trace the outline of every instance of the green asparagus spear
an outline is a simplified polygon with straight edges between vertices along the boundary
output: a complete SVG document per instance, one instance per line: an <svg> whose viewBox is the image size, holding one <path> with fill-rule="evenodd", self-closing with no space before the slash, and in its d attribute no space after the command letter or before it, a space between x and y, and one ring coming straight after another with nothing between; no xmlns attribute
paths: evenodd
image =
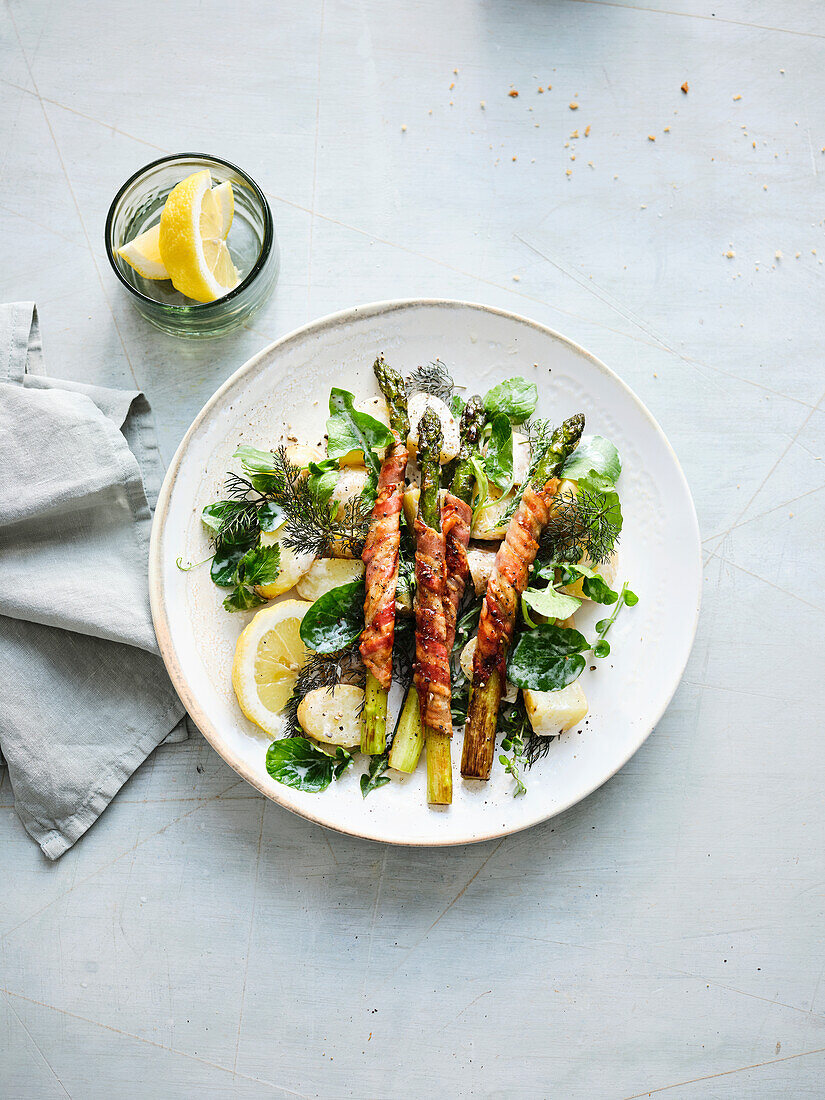
<svg viewBox="0 0 825 1100"><path fill-rule="evenodd" d="M482 400L478 395L469 399L463 411L460 423L460 448L457 458L450 491L453 495L471 505L474 488L475 476L471 460L476 451L481 433L484 427L487 415Z"/></svg>
<svg viewBox="0 0 825 1100"><path fill-rule="evenodd" d="M494 669L484 683L473 684L462 754L461 773L465 778L488 780L492 766L498 713L504 685L501 673ZM554 431L549 447L541 459L531 480L532 487L540 492L550 490L549 484L558 474L565 460L578 444L584 425L584 415L575 414ZM513 599L507 610L507 619L498 625L502 634L512 635L518 600ZM500 616L505 609L497 606L496 610Z"/></svg>
<svg viewBox="0 0 825 1100"><path fill-rule="evenodd" d="M379 755L386 750L387 692L373 674L367 671L361 743L361 752L370 755ZM391 426L398 434L402 441L406 439L409 429L406 391L402 376L387 364L381 355L375 362L373 368L379 386L387 402Z"/></svg>
<svg viewBox="0 0 825 1100"><path fill-rule="evenodd" d="M436 531L441 531L440 508L440 458L443 436L440 420L433 410L427 409L419 422L418 431L418 456L421 474L419 504L419 516L422 522ZM435 804L449 804L452 800L452 772L450 748L450 736L425 725L424 731L427 754L427 790L428 802Z"/></svg>
<svg viewBox="0 0 825 1100"><path fill-rule="evenodd" d="M415 686L411 684L409 688L399 717L388 760L390 767L406 773L412 773L418 764L424 741L424 737L421 724L419 698Z"/></svg>

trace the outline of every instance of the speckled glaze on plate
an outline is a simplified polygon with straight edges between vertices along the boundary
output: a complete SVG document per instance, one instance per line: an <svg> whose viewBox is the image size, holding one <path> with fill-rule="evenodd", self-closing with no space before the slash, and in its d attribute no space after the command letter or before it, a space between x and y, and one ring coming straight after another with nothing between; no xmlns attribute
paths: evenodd
<svg viewBox="0 0 825 1100"><path fill-rule="evenodd" d="M420 845L464 844L503 836L550 818L584 798L619 770L646 739L666 709L684 671L696 630L701 590L700 536L691 495L675 454L647 409L614 373L579 346L538 323L498 309L460 301L415 299L368 304L320 319L274 342L234 373L200 412L180 445L165 478L155 516L150 555L150 594L155 628L168 672L191 717L218 753L244 778L272 800L315 822L346 833L389 843ZM536 382L540 394L537 414L559 420L579 410L587 415L587 432L604 434L614 441L624 462L620 486L624 516L617 581L627 578L641 599L636 607L624 611L610 632L612 654L581 678L591 709L584 725L559 737L528 775L528 794L513 799L511 780L497 763L488 784L460 779L461 734L454 741L454 802L436 811L426 805L424 760L412 777L400 777L363 799L359 788L360 762L323 794L300 793L270 779L264 765L269 739L240 713L231 687L230 672L235 640L253 613L227 614L205 566L182 573L175 559L197 562L209 555L209 543L199 517L203 505L219 497L234 449L242 442L268 448L288 434L317 445L323 437L330 386L339 384L359 395L378 393L370 367L379 350L403 373L438 356L468 393L479 392L516 373ZM587 635L605 610L584 605L576 624Z"/></svg>

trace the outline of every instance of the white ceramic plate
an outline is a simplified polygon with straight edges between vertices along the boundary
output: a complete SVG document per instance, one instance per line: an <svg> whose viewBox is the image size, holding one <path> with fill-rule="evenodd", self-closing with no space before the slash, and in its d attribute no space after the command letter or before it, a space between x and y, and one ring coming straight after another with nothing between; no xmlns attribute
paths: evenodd
<svg viewBox="0 0 825 1100"><path fill-rule="evenodd" d="M681 467L660 428L636 396L609 369L577 345L535 322L490 307L446 300L406 300L357 307L314 322L272 344L239 369L208 402L186 434L167 473L156 512L151 548L150 585L154 623L167 669L188 712L210 743L240 775L277 803L316 822L347 833L393 843L431 845L467 843L504 835L543 821L578 802L613 775L643 743L667 707L683 673L695 633L701 588L700 542L694 507ZM618 582L626 578L640 598L637 607L624 609L610 633L611 655L581 679L591 708L585 725L560 737L528 774L528 794L512 798L512 782L497 763L488 784L459 778L460 737L454 743L454 800L451 807L435 810L426 806L424 760L413 777L398 777L363 800L359 787L360 763L322 794L301 793L271 780L264 767L269 739L240 713L231 687L230 672L235 640L251 614L226 614L206 567L180 572L176 558L196 562L209 555L209 544L199 518L203 505L220 497L233 452L241 441L268 449L289 433L316 444L323 436L330 386L339 384L359 395L378 393L370 368L379 350L402 373L439 357L469 395L517 373L536 382L540 394L537 414L559 421L577 411L586 413L587 431L612 438L624 462L620 486L624 516ZM586 635L604 608L578 614L576 623Z"/></svg>

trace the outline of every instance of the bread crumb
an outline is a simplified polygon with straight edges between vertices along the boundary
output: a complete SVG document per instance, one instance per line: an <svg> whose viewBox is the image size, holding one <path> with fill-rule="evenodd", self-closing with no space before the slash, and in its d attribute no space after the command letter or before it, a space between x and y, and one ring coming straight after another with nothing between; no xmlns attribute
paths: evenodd
<svg viewBox="0 0 825 1100"><path fill-rule="evenodd" d="M665 127L663 132L668 133L669 133L671 128L668 126L666 127Z"/></svg>
<svg viewBox="0 0 825 1100"><path fill-rule="evenodd" d="M731 250L729 250L725 252L725 257L730 259L735 258L735 252Z"/></svg>
<svg viewBox="0 0 825 1100"><path fill-rule="evenodd" d="M514 163L517 159L518 158L514 155L512 158L512 160Z"/></svg>
<svg viewBox="0 0 825 1100"><path fill-rule="evenodd" d="M570 159L571 161L575 161L576 157L575 158L575 154L571 154Z"/></svg>
<svg viewBox="0 0 825 1100"><path fill-rule="evenodd" d="M757 147L757 145L756 141L753 141L752 143L752 147L755 148Z"/></svg>
<svg viewBox="0 0 825 1100"><path fill-rule="evenodd" d="M780 74L784 74L785 72L785 70L783 69L781 69L779 70Z"/></svg>
<svg viewBox="0 0 825 1100"><path fill-rule="evenodd" d="M733 101L738 101L742 99L742 95L741 94L737 94L733 96Z"/></svg>
<svg viewBox="0 0 825 1100"><path fill-rule="evenodd" d="M551 84L547 84L546 90L548 91L552 90L552 86Z"/></svg>
<svg viewBox="0 0 825 1100"><path fill-rule="evenodd" d="M579 138L579 133L577 129L570 134L570 139L575 139Z"/></svg>
<svg viewBox="0 0 825 1100"><path fill-rule="evenodd" d="M655 142L656 139L654 135L649 134L647 139L651 142Z"/></svg>
<svg viewBox="0 0 825 1100"><path fill-rule="evenodd" d="M589 136L591 130L591 126L589 125L585 128L584 132L584 136L587 137Z"/></svg>
<svg viewBox="0 0 825 1100"><path fill-rule="evenodd" d="M538 92L539 94L543 94L544 92L544 88L540 86L538 88Z"/></svg>
<svg viewBox="0 0 825 1100"><path fill-rule="evenodd" d="M569 178L572 174L572 170L571 169L567 169L566 172L566 174Z"/></svg>
<svg viewBox="0 0 825 1100"><path fill-rule="evenodd" d="M688 94L689 88L688 82L686 80L681 86L681 90L684 95Z"/></svg>
<svg viewBox="0 0 825 1100"><path fill-rule="evenodd" d="M401 130L402 132L406 132L407 130L407 126L406 124L402 124L401 126Z"/></svg>
<svg viewBox="0 0 825 1100"><path fill-rule="evenodd" d="M782 250L776 250L775 253L775 259L779 260L783 259L783 255L781 251Z"/></svg>
<svg viewBox="0 0 825 1100"><path fill-rule="evenodd" d="M459 73L459 70L456 68L453 69L453 74L456 75Z"/></svg>
<svg viewBox="0 0 825 1100"><path fill-rule="evenodd" d="M593 162L591 161L589 162L587 162L589 167L594 168L595 166Z"/></svg>
<svg viewBox="0 0 825 1100"><path fill-rule="evenodd" d="M449 90L453 90L455 86L455 82L452 82L449 86Z"/></svg>
<svg viewBox="0 0 825 1100"><path fill-rule="evenodd" d="M642 204L639 208L643 210L647 208L646 204Z"/></svg>
<svg viewBox="0 0 825 1100"><path fill-rule="evenodd" d="M763 190L766 191L768 190L767 185L763 185Z"/></svg>
<svg viewBox="0 0 825 1100"><path fill-rule="evenodd" d="M482 100L480 102L480 107L483 111L486 107L486 101Z"/></svg>
<svg viewBox="0 0 825 1100"><path fill-rule="evenodd" d="M576 110L579 108L579 104L575 101L571 101L569 104L569 109L572 110Z"/></svg>
<svg viewBox="0 0 825 1100"><path fill-rule="evenodd" d="M520 276L518 275L513 275L511 279L515 282L520 282Z"/></svg>
<svg viewBox="0 0 825 1100"><path fill-rule="evenodd" d="M518 91L514 89L511 89L508 93L509 96L513 98L517 98L519 95Z"/></svg>
<svg viewBox="0 0 825 1100"><path fill-rule="evenodd" d="M800 258L801 254L801 252L797 251L795 254L795 258Z"/></svg>

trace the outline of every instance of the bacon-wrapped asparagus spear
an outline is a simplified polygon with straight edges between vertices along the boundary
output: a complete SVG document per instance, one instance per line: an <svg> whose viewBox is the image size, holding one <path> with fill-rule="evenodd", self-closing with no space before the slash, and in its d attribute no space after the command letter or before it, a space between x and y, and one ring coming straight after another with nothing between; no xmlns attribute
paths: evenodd
<svg viewBox="0 0 825 1100"><path fill-rule="evenodd" d="M392 655L395 626L395 602L399 563L400 519L408 454L406 440L409 431L406 392L402 377L379 357L373 367L380 388L387 402L394 442L389 448L382 464L370 526L362 557L366 565L365 627L361 637L360 650L367 672L361 751L371 755L382 754L386 746L386 723L387 695L392 681Z"/></svg>
<svg viewBox="0 0 825 1100"><path fill-rule="evenodd" d="M450 670L445 611L446 581L446 551L440 516L440 454L442 443L442 430L438 416L429 408L421 418L418 430L418 452L421 476L418 512L415 523L416 543L416 593L415 597L416 639L415 685L418 693L427 753L427 781L428 803L449 804L452 800L452 770L450 750L452 731Z"/></svg>
<svg viewBox="0 0 825 1100"><path fill-rule="evenodd" d="M466 404L462 414L460 425L461 444L451 484L442 506L441 521L446 544L447 592L445 611L447 623L447 653L451 653L455 638L457 614L469 575L467 556L472 518L471 504L475 481L472 460L487 416L481 397L473 396Z"/></svg>
<svg viewBox="0 0 825 1100"><path fill-rule="evenodd" d="M446 569L446 594L444 605L446 624L445 646L449 657L454 641L457 611L467 579L467 548L469 541L471 514L469 503L472 496L475 477L470 459L475 450L486 419L486 412L480 397L472 397L465 407L460 423L461 445L451 487L442 505L441 523L445 541ZM415 687L411 685L393 740L389 756L390 767L409 773L417 766L424 741L420 718L418 694Z"/></svg>
<svg viewBox="0 0 825 1100"><path fill-rule="evenodd" d="M498 712L505 680L507 651L515 628L519 597L526 587L529 572L538 550L539 539L550 518L553 497L558 489L558 474L565 460L578 444L584 425L584 415L576 414L554 431L550 445L524 492L518 509L509 524L505 539L497 553L495 565L488 584L480 617L473 666L472 691L462 754L461 773L463 777L487 780L491 772Z"/></svg>

